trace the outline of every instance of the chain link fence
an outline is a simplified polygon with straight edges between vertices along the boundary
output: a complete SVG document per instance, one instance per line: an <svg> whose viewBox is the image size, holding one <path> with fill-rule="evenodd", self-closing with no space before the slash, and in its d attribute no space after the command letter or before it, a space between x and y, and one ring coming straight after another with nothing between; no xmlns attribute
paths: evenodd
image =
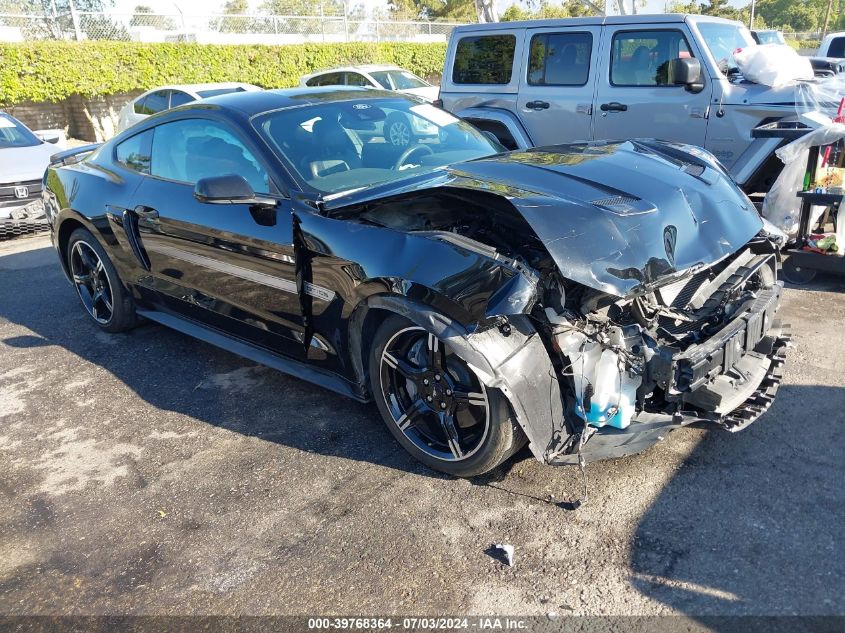
<svg viewBox="0 0 845 633"><path fill-rule="evenodd" d="M452 29L460 23L367 20L349 19L343 16L242 15L134 14L75 12L52 15L31 15L0 13L0 41L63 40L100 40L158 42L187 42L233 44L288 44L308 42L380 41L447 42Z"/></svg>

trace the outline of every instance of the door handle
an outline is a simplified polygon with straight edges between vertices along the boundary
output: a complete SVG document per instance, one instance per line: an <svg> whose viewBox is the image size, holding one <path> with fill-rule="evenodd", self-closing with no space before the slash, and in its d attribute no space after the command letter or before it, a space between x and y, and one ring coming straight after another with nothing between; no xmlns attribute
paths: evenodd
<svg viewBox="0 0 845 633"><path fill-rule="evenodd" d="M135 206L134 212L138 217L147 220L156 220L160 217L158 211L152 208L143 205Z"/></svg>
<svg viewBox="0 0 845 633"><path fill-rule="evenodd" d="M599 105L602 112L622 112L627 111L628 105L617 102L610 102Z"/></svg>
<svg viewBox="0 0 845 633"><path fill-rule="evenodd" d="M525 108L536 110L543 109L547 109L551 106L548 102L537 100L531 101L525 104Z"/></svg>

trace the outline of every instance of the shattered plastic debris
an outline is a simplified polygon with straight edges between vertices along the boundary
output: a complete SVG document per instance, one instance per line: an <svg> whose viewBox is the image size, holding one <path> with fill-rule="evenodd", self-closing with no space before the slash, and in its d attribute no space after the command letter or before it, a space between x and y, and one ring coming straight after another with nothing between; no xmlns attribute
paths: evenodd
<svg viewBox="0 0 845 633"><path fill-rule="evenodd" d="M509 566L513 566L513 561L515 550L514 546L507 544L501 544L497 543L493 545L494 549L502 551L504 555L506 561Z"/></svg>

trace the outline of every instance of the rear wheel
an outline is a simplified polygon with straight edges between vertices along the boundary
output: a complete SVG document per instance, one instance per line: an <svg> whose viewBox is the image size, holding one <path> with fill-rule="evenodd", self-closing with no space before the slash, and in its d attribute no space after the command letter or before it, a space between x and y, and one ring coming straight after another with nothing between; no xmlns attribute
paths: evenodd
<svg viewBox="0 0 845 633"><path fill-rule="evenodd" d="M440 339L402 317L392 316L385 321L376 334L370 357L370 386L380 412L390 431L401 445L417 459L431 468L454 475L466 477L478 475L493 469L517 451L526 441L521 429L512 421L506 399L496 390L486 388L470 366Z"/></svg>
<svg viewBox="0 0 845 633"><path fill-rule="evenodd" d="M82 227L71 233L67 247L67 265L78 296L84 308L99 327L108 332L119 332L128 330L136 324L137 320L132 300L122 283L111 261L103 248L90 232Z"/></svg>

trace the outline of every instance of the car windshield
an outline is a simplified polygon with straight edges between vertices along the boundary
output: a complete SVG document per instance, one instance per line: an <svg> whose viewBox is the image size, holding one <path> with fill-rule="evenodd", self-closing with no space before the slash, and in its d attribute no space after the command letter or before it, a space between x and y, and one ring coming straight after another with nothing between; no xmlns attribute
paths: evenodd
<svg viewBox="0 0 845 633"><path fill-rule="evenodd" d="M258 115L253 120L254 126L293 170L314 189L324 193L347 191L435 170L445 165L491 155L502 151L501 147L477 129L435 106L406 98L386 99L366 99L338 101L309 106L288 108Z"/></svg>
<svg viewBox="0 0 845 633"><path fill-rule="evenodd" d="M756 33L760 44L786 44L783 34L779 31L760 31Z"/></svg>
<svg viewBox="0 0 845 633"><path fill-rule="evenodd" d="M400 70L392 70L390 71L379 71L370 73L374 80L383 88L389 90L405 90L426 87L430 85L409 71Z"/></svg>
<svg viewBox="0 0 845 633"><path fill-rule="evenodd" d="M27 147L39 145L43 142L37 137L27 128L15 119L7 115L0 114L0 149Z"/></svg>
<svg viewBox="0 0 845 633"><path fill-rule="evenodd" d="M757 45L750 32L746 27L740 25L709 22L700 22L697 26L708 49L716 61L721 72L726 75L736 67L733 55L737 49Z"/></svg>
<svg viewBox="0 0 845 633"><path fill-rule="evenodd" d="M228 88L224 88L201 90L197 91L197 95L203 99L236 92L241 92L246 91L241 87L232 87Z"/></svg>

